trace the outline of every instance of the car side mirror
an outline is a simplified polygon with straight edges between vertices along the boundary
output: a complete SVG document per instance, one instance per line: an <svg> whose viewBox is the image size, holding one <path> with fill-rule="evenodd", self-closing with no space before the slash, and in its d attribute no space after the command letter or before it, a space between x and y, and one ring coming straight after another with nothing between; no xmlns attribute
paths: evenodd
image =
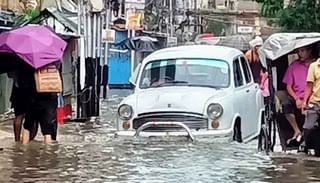
<svg viewBox="0 0 320 183"><path fill-rule="evenodd" d="M134 86L136 86L136 82L134 80L132 76L129 78L129 80L130 84Z"/></svg>

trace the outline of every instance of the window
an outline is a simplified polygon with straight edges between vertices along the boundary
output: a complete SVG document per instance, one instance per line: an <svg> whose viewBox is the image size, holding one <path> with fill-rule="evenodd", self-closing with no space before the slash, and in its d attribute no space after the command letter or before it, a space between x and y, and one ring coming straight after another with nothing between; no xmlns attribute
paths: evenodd
<svg viewBox="0 0 320 183"><path fill-rule="evenodd" d="M240 64L238 59L236 59L233 63L234 76L235 86L235 87L239 87L244 85L244 83L241 70Z"/></svg>
<svg viewBox="0 0 320 183"><path fill-rule="evenodd" d="M142 72L140 80L140 88L145 89L155 87L182 86L204 87L219 88L225 88L229 86L230 79L230 71L228 63L222 60L212 59L189 59L184 59L157 60L147 63Z"/></svg>
<svg viewBox="0 0 320 183"><path fill-rule="evenodd" d="M241 64L244 72L245 79L247 84L251 82L252 81L250 69L249 69L246 59L244 57L240 57Z"/></svg>

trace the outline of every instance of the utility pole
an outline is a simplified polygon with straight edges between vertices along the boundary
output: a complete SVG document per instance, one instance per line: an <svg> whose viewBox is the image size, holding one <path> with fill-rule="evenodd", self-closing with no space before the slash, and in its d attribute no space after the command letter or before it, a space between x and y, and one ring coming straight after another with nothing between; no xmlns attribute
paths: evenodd
<svg viewBox="0 0 320 183"><path fill-rule="evenodd" d="M170 37L173 37L174 32L173 17L173 2L172 1L174 0L169 0L169 6L170 14L169 19L170 17L169 21L170 19L169 23L170 21Z"/></svg>
<svg viewBox="0 0 320 183"><path fill-rule="evenodd" d="M197 17L199 12L198 11L197 4L197 0L194 0L194 11L196 14L195 13L194 18L196 18ZM198 25L194 25L194 32L197 33L198 33Z"/></svg>
<svg viewBox="0 0 320 183"><path fill-rule="evenodd" d="M103 70L102 68L103 75L101 76L105 77L103 79L103 98L106 99L107 97L107 90L108 80L109 68L108 63L109 57L108 59L109 51L109 45L107 41L104 45L104 60L100 62L103 64ZM109 29L109 22L111 14L109 13L111 13L110 9L110 5L111 5L109 0L105 0L104 9L105 9L104 16L104 22L105 26L104 29L107 30Z"/></svg>
<svg viewBox="0 0 320 183"><path fill-rule="evenodd" d="M89 118L96 117L100 115L100 95L101 73L101 66L100 62L101 52L101 14L103 7L94 7L94 4L91 4L91 1L85 0L78 0L78 33L82 34L81 33L81 26L84 30L84 36L80 38L80 49L78 49L79 53L78 64L78 77L77 81L78 97L78 105L82 107L77 109L78 117L87 119ZM85 81L83 86L81 86L81 80L80 78L82 73L85 73ZM84 68L80 67L80 64L84 62ZM92 6L92 9L87 8Z"/></svg>
<svg viewBox="0 0 320 183"><path fill-rule="evenodd" d="M76 67L77 67L76 71L77 71L76 75L77 75L76 83L76 87L77 105L77 118L79 119L81 116L81 96L80 98L81 90L81 68L80 64L83 60L81 57L84 55L82 54L83 46L84 46L82 41L83 39L81 28L82 22L82 13L83 7L82 9L83 4L83 0L79 0L77 5L78 7L77 21L78 25L77 30L78 28L77 34L80 35L80 39L78 39L77 54L78 55Z"/></svg>

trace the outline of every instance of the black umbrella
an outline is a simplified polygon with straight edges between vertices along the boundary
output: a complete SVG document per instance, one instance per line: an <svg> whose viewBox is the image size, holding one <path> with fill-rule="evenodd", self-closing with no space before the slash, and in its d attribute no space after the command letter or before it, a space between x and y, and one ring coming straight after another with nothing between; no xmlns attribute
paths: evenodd
<svg viewBox="0 0 320 183"><path fill-rule="evenodd" d="M125 49L137 51L144 52L152 52L161 48L161 47L158 40L157 39L146 36L136 36L138 37L129 38L124 40L119 43L116 43L115 46L116 47L119 49Z"/></svg>

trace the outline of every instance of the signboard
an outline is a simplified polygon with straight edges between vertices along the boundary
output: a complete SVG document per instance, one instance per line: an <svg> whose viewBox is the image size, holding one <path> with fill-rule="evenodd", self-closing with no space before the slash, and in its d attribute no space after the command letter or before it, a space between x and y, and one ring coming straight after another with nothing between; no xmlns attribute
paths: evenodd
<svg viewBox="0 0 320 183"><path fill-rule="evenodd" d="M104 2L101 0L91 0L89 1L91 5L92 10L91 8L91 11L96 12L101 12L103 10L104 6Z"/></svg>
<svg viewBox="0 0 320 183"><path fill-rule="evenodd" d="M239 34L240 33L245 33L243 34L253 33L253 30L254 28L250 26L238 26L237 30Z"/></svg>
<svg viewBox="0 0 320 183"><path fill-rule="evenodd" d="M126 24L126 28L132 30L142 30L143 28L143 23L144 13L142 12L131 12L133 13L128 13L127 16Z"/></svg>
<svg viewBox="0 0 320 183"><path fill-rule="evenodd" d="M135 10L144 10L145 6L145 0L126 0L125 2L125 6L126 10L132 9Z"/></svg>
<svg viewBox="0 0 320 183"><path fill-rule="evenodd" d="M125 1L126 19L126 28L132 30L142 30L143 28L144 9L145 7L145 0L127 0Z"/></svg>
<svg viewBox="0 0 320 183"><path fill-rule="evenodd" d="M107 29L108 30L103 30L102 33L102 42L107 43L114 43L115 41L115 30Z"/></svg>
<svg viewBox="0 0 320 183"><path fill-rule="evenodd" d="M178 41L177 42L177 37L168 37L167 40L167 45L168 47L175 46L176 46Z"/></svg>

